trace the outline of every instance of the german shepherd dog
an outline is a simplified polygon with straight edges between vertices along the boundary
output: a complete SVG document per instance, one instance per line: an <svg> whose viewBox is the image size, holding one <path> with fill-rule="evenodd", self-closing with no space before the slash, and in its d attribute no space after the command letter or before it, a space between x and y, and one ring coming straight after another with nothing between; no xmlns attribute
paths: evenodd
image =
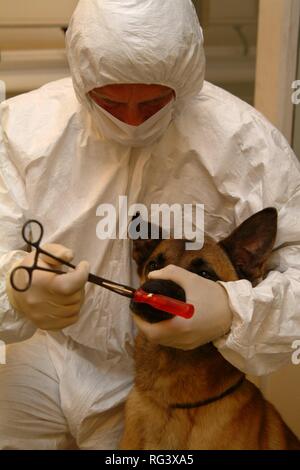
<svg viewBox="0 0 300 470"><path fill-rule="evenodd" d="M126 403L125 429L120 445L121 449L207 450L240 449L300 449L300 442L284 422L273 406L265 400L258 388L246 379L244 374L224 359L212 343L187 351L165 347L149 342L143 334L139 333L136 340L135 351L136 376L135 383ZM247 279L255 286L266 274L266 263L272 251L277 231L277 211L273 208L267 208L255 214L240 225L230 236L218 243L206 235L202 250L185 251L185 240L134 240L133 257L137 264L142 287L145 291L163 294L185 301L185 293L181 287L171 281L146 279L149 271L163 268L172 263L211 280L232 281ZM172 316L146 305L132 302L131 309L150 323L167 319Z"/></svg>

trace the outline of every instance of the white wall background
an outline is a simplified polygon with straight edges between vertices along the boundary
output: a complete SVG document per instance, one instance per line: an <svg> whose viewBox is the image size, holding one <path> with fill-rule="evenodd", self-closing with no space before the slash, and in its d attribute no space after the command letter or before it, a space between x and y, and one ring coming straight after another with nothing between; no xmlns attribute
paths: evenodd
<svg viewBox="0 0 300 470"><path fill-rule="evenodd" d="M31 25L39 25L43 24L48 25L64 25L68 24L69 19L78 1L79 0L0 0L0 24L13 25L22 25L26 24Z"/></svg>

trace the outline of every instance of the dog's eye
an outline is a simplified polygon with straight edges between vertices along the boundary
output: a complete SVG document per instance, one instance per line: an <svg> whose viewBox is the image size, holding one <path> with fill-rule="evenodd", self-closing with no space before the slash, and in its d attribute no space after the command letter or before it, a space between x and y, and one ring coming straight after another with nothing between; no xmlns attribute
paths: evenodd
<svg viewBox="0 0 300 470"><path fill-rule="evenodd" d="M208 264L206 261L201 258L197 258L197 259L192 260L189 270L190 271L202 277L215 282L219 280L218 276L214 271Z"/></svg>
<svg viewBox="0 0 300 470"><path fill-rule="evenodd" d="M147 267L148 272L156 270L160 269L159 268L158 263L155 261L150 261Z"/></svg>
<svg viewBox="0 0 300 470"><path fill-rule="evenodd" d="M201 271L198 273L199 275L200 276L210 280L214 280L214 276L210 273L208 271L202 270L204 271Z"/></svg>

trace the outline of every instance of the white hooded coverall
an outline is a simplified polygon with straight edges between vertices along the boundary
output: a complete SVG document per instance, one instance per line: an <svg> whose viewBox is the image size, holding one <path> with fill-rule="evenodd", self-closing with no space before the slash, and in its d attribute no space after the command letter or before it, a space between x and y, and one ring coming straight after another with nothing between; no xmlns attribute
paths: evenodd
<svg viewBox="0 0 300 470"><path fill-rule="evenodd" d="M222 239L250 215L268 206L276 207L279 214L278 235L267 278L254 289L246 279L226 284L234 317L230 333L214 343L226 359L245 372L260 375L273 371L291 358L293 341L300 337L300 166L285 139L261 114L237 98L204 80L205 64L202 33L191 0L80 0L67 33L67 48L72 77L48 84L37 90L6 101L1 106L0 169L0 340L12 344L7 351L7 366L0 365L0 449L54 449L72 447L103 449L116 448L122 426L123 403L131 387L133 375L132 353L134 333L128 300L90 283L86 284L86 297L78 323L58 333L38 332L32 323L12 309L5 290L5 276L15 262L26 255L21 233L23 222L34 217L45 226L44 243L59 243L73 250L76 264L84 258L91 263L91 272L127 285L136 284L135 266L131 259L130 240L100 240L96 237L97 207L107 202L117 207L120 194L128 197L128 204L141 203L149 207L153 203L205 204L205 230L217 240ZM87 95L93 88L116 83L162 84L175 90L176 97L172 121L161 138L151 145L134 147L107 140L101 131Z"/></svg>

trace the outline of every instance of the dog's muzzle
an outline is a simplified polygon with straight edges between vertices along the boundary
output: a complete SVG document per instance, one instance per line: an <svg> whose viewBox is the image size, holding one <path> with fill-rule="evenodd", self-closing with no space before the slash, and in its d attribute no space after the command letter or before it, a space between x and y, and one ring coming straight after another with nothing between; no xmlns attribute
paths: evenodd
<svg viewBox="0 0 300 470"><path fill-rule="evenodd" d="M185 302L186 300L185 292L179 285L172 281L166 280L161 280L150 280L145 282L141 287L145 292L159 294L174 298ZM134 302L133 299L130 304L131 310L145 320L150 323L156 323L165 320L170 319L175 317L170 314L154 308L146 304Z"/></svg>

